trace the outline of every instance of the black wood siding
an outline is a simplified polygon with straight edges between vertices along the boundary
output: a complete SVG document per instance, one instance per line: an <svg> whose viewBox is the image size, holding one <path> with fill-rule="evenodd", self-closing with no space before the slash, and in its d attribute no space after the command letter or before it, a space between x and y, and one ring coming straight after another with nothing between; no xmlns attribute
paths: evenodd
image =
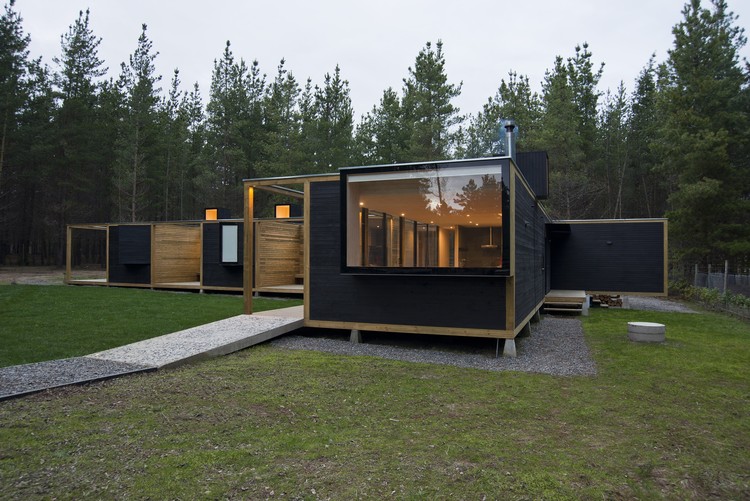
<svg viewBox="0 0 750 501"><path fill-rule="evenodd" d="M516 158L518 168L522 173L535 195L539 199L547 199L549 194L549 178L548 157L546 151L539 151L535 152L518 152Z"/></svg>
<svg viewBox="0 0 750 501"><path fill-rule="evenodd" d="M227 287L243 287L244 224L240 222L231 224L238 224L238 264L224 264L221 260L221 223L204 223L203 228L202 245L203 259L202 280L204 286Z"/></svg>
<svg viewBox="0 0 750 501"><path fill-rule="evenodd" d="M547 291L546 287L545 260L545 226L547 221L543 213L520 179L516 178L515 187L515 204L516 208L515 221L515 322L517 326L524 320L543 299Z"/></svg>
<svg viewBox="0 0 750 501"><path fill-rule="evenodd" d="M310 252L310 295L304 299L310 303L310 320L328 321L488 329L505 329L505 279L500 277L477 277L350 275L341 275L340 242L340 207L338 182L311 183Z"/></svg>
<svg viewBox="0 0 750 501"><path fill-rule="evenodd" d="M109 281L114 283L137 284L149 284L151 279L151 267L150 263L151 249L151 225L121 225L119 226L111 226L109 232Z"/></svg>
<svg viewBox="0 0 750 501"><path fill-rule="evenodd" d="M620 292L664 293L664 221L643 222L611 221L599 223L584 223L568 222L571 233L554 236L551 243L551 287L557 289Z"/></svg>

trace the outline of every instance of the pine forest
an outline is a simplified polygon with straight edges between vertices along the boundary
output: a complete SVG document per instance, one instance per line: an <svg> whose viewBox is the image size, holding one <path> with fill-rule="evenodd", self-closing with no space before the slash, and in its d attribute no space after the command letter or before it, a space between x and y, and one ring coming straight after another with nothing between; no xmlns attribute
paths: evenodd
<svg viewBox="0 0 750 501"><path fill-rule="evenodd" d="M299 79L282 59L272 71L233 51L230 41L215 59L209 90L182 82L178 68L165 78L155 72L157 54L145 23L127 61L121 62L118 78L106 77L108 63L98 58L100 40L91 27L89 10L81 13L61 36L60 51L48 62L29 58L30 35L24 32L22 16L12 0L5 4L0 21L0 265L58 265L64 263L66 225L78 223L151 221L201 219L205 207L226 207L238 218L242 213L242 179L333 172L343 166L497 156L500 120L511 117L519 126L518 151L547 150L550 163L550 198L544 204L552 217L564 219L669 217L670 260L673 266L730 261L750 267L750 65L738 55L747 38L725 0L689 0L672 32L673 43L664 62L652 57L630 83L605 91L598 86L605 67L593 64L593 48L584 42L551 61L538 92L526 76L509 69L481 110L459 110L453 102L462 90L459 76L446 74L442 40L427 41L404 73L402 88L387 88L370 110L353 110L345 67L321 68L321 80ZM269 216L272 198L256 200L256 213Z"/></svg>

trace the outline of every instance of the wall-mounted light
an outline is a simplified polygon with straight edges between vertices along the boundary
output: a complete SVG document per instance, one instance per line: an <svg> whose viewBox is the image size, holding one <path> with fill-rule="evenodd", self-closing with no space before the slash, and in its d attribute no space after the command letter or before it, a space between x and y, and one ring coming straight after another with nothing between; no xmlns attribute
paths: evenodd
<svg viewBox="0 0 750 501"><path fill-rule="evenodd" d="M230 219L231 215L229 209L221 208L206 208L204 213L205 220L209 221L213 221L221 219Z"/></svg>
<svg viewBox="0 0 750 501"><path fill-rule="evenodd" d="M297 217L302 217L301 208L298 204L288 204L276 204L274 213L275 217L280 219L284 218Z"/></svg>
<svg viewBox="0 0 750 501"><path fill-rule="evenodd" d="M289 218L291 213L291 208L290 204L275 204L275 218Z"/></svg>

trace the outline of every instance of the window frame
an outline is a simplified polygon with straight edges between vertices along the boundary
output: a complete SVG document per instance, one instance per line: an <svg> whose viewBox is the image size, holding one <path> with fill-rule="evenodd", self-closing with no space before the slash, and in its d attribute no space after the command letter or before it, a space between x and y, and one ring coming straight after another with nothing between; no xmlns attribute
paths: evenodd
<svg viewBox="0 0 750 501"><path fill-rule="evenodd" d="M350 275L405 276L439 276L506 277L511 276L510 257L510 186L509 182L511 165L508 157L494 157L483 159L382 165L363 167L351 167L339 169L340 175L340 269L342 274ZM396 172L401 173L424 171L428 172L437 168L460 168L475 169L479 167L501 167L502 193L501 197L502 217L501 221L502 241L502 267L448 267L430 266L410 267L376 266L350 266L347 259L348 255L348 179L349 175ZM361 238L360 233L353 238Z"/></svg>
<svg viewBox="0 0 750 501"><path fill-rule="evenodd" d="M235 265L242 264L242 261L240 253L240 239L241 241L239 223L220 223L220 230L219 234L220 244L220 263L223 265ZM231 236L235 242L227 242L227 235L224 230L233 230ZM225 259L227 251L233 254L235 260L229 260Z"/></svg>

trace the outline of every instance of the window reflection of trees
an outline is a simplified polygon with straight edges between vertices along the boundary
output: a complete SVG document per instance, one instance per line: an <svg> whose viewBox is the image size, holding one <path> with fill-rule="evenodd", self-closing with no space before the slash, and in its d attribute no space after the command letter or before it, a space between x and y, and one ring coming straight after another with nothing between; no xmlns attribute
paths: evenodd
<svg viewBox="0 0 750 501"><path fill-rule="evenodd" d="M482 181L481 186L477 186L473 178L469 180L467 184L463 186L461 193L457 193L454 199L455 203L462 207L464 212L468 214L475 214L479 215L483 213L497 214L502 212L502 183L497 181L494 175L487 174L482 176Z"/></svg>
<svg viewBox="0 0 750 501"><path fill-rule="evenodd" d="M441 177L438 169L419 179L418 190L425 211L439 218L463 215L495 215L502 212L502 201L503 187L502 182L493 174L483 174L478 184L474 177Z"/></svg>
<svg viewBox="0 0 750 501"><path fill-rule="evenodd" d="M408 267L458 267L485 268L502 266L502 201L508 190L503 185L499 173L468 175L456 175L455 171L441 177L440 169L430 169L402 179L385 181L372 193L391 193L394 198L388 204L378 204L377 212L372 211L370 221L367 243L365 266ZM445 244L438 244L439 238L445 238ZM439 237L443 229L447 232L445 237ZM396 199L401 206L393 207ZM445 259L446 264L440 265L440 259ZM446 252L446 257L440 258L442 252ZM383 189L393 182L392 188ZM440 245L447 245L442 251Z"/></svg>

